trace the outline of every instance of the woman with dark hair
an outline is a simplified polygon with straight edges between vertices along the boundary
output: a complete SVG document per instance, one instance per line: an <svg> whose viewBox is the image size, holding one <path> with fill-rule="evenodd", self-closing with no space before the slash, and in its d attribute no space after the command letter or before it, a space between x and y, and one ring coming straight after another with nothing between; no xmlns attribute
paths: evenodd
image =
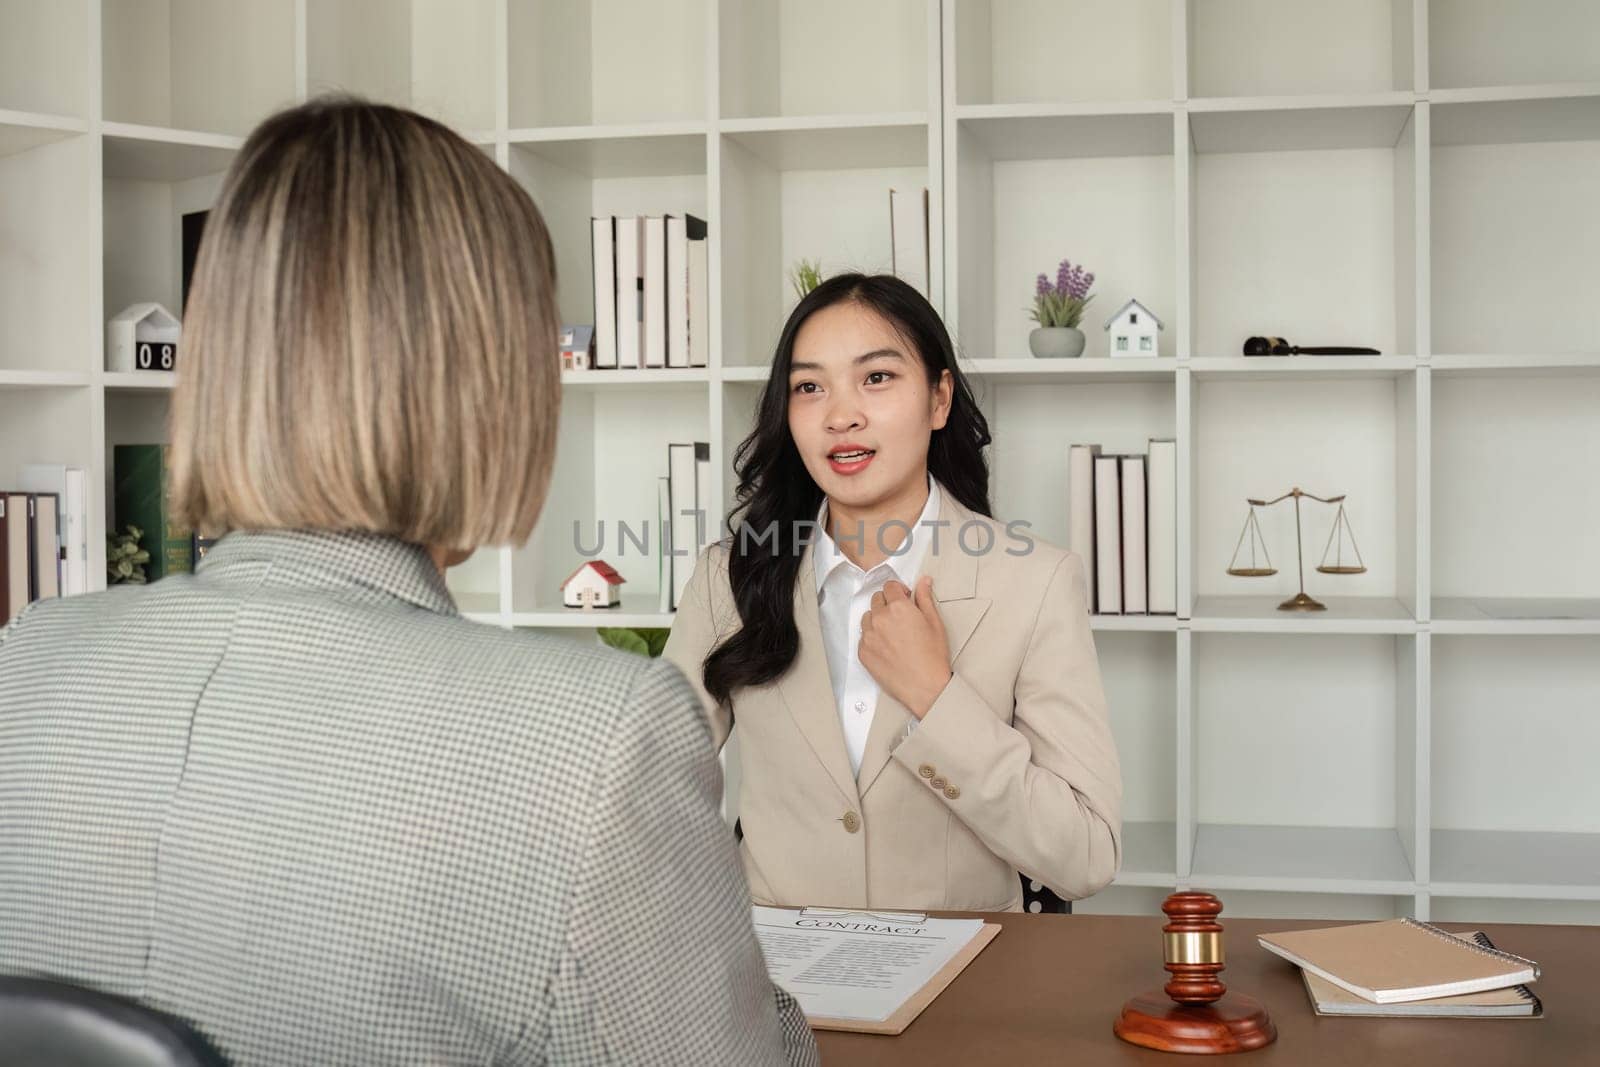
<svg viewBox="0 0 1600 1067"><path fill-rule="evenodd" d="M1089 623L1082 559L1028 535L1025 523L1002 524L990 515L985 447L991 438L935 309L896 277L845 274L824 281L799 303L783 330L753 430L736 450L737 500L724 538L701 552L663 654L681 667L703 700L719 750L737 724L741 855L756 903L883 909L1020 910L1023 874L1074 900L1108 885L1120 867L1121 778Z"/></svg>

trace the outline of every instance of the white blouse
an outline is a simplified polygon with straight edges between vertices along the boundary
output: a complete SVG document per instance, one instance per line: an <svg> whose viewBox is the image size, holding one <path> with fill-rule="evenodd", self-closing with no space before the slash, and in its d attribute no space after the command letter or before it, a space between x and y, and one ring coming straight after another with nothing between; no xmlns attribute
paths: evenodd
<svg viewBox="0 0 1600 1067"><path fill-rule="evenodd" d="M897 579L913 590L934 528L926 524L936 521L940 512L940 487L930 474L927 500L910 533L885 560L866 572L844 555L827 530L827 502L825 497L816 518L822 533L815 546L815 579L818 593L819 618L834 694L852 770L858 775L880 688L858 657L861 619L870 608L871 597L891 579Z"/></svg>

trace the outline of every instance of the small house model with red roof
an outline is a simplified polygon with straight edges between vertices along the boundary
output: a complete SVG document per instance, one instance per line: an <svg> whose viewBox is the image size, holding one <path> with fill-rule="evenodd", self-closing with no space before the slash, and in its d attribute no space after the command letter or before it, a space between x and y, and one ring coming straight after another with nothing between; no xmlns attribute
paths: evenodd
<svg viewBox="0 0 1600 1067"><path fill-rule="evenodd" d="M617 571L604 561L591 559L574 571L562 584L564 606L583 608L605 608L619 606L621 597L620 586L626 581Z"/></svg>

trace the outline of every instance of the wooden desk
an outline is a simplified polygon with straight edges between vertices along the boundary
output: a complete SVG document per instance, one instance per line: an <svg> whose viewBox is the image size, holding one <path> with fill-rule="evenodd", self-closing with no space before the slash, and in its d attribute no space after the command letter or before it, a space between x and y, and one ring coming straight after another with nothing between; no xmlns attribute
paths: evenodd
<svg viewBox="0 0 1600 1067"><path fill-rule="evenodd" d="M1121 1042L1111 1029L1125 999L1160 986L1169 978L1162 966L1162 918L1010 914L984 916L1006 928L902 1035L890 1037L828 1032L817 1033L824 1065L1045 1064L1175 1064L1206 1059L1152 1051ZM1332 920L1229 920L1225 912L1226 985L1263 1000L1278 1030L1278 1041L1262 1050L1214 1058L1218 1061L1317 1067L1321 1065L1480 1065L1600 1063L1600 1029L1593 1021L1600 1008L1600 927L1444 923L1452 931L1483 929L1499 947L1539 962L1543 976L1531 987L1544 1003L1544 1019L1394 1019L1317 1017L1311 1009L1297 967L1261 949L1254 937L1261 932L1336 925Z"/></svg>

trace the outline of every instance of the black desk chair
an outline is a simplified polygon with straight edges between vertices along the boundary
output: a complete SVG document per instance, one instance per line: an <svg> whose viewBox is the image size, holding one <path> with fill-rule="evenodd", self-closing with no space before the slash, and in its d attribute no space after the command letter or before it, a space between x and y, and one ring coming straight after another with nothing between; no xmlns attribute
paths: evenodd
<svg viewBox="0 0 1600 1067"><path fill-rule="evenodd" d="M1072 902L1061 898L1041 883L1033 880L1027 874L1021 874L1021 879L1023 890L1023 910L1028 913L1041 913L1072 914Z"/></svg>
<svg viewBox="0 0 1600 1067"><path fill-rule="evenodd" d="M59 981L34 978L0 977L0 1067L18 1067L48 1064L52 1067L228 1067L226 1058L183 1021L126 998Z"/></svg>

